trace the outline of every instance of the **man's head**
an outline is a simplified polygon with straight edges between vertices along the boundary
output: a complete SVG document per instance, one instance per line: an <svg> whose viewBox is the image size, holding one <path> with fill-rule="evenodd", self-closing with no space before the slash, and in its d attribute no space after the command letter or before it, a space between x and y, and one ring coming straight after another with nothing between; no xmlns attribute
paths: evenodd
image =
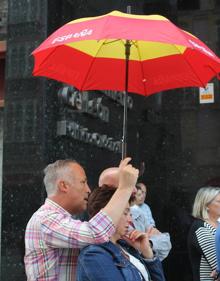
<svg viewBox="0 0 220 281"><path fill-rule="evenodd" d="M74 160L59 160L49 165L45 168L44 173L45 173L44 182L48 198L52 199L60 205L65 209L72 214L76 214L81 212L85 210L87 206L87 202L89 193L91 192L87 183L86 175L84 169Z"/></svg>
<svg viewBox="0 0 220 281"><path fill-rule="evenodd" d="M105 185L117 188L119 183L119 168L117 167L110 167L112 168L105 169L100 175L99 180L99 184L98 182L99 187L103 187L101 186Z"/></svg>
<svg viewBox="0 0 220 281"><path fill-rule="evenodd" d="M103 187L108 188L108 187L112 188L117 188L119 184L119 171L120 171L119 167L112 167L104 170L100 175L98 185L99 187ZM135 202L135 194L137 190L136 190L135 186L134 189L129 201L129 202L132 206Z"/></svg>

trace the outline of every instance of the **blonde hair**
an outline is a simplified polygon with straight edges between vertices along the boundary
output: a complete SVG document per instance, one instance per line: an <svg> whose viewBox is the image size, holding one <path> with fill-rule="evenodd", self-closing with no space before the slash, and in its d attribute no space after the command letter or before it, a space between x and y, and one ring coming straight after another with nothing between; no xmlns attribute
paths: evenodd
<svg viewBox="0 0 220 281"><path fill-rule="evenodd" d="M218 194L220 194L220 187L216 187L208 186L207 187L203 187L199 189L196 195L193 206L192 214L195 218L199 218L200 219L205 220L209 219L208 209L208 205L213 201Z"/></svg>

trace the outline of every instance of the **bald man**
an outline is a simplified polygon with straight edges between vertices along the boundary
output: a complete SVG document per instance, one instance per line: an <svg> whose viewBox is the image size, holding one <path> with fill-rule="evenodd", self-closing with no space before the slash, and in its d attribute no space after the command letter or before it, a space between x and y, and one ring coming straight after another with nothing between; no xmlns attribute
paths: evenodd
<svg viewBox="0 0 220 281"><path fill-rule="evenodd" d="M170 239L169 233L161 233L157 228L153 227L147 222L143 213L141 210L137 210L137 208L130 207L130 211L132 216L133 224L135 228L141 231L147 231L149 234L149 239L152 244L153 249L154 251L161 261L165 259L168 255L172 247ZM101 187L105 185L117 188L119 183L120 171L121 170L117 167L106 168L100 175L99 180L99 187ZM134 187L134 191L136 192L137 190L135 186Z"/></svg>
<svg viewBox="0 0 220 281"><path fill-rule="evenodd" d="M99 187L103 186L104 185L112 186L114 187L118 187L119 177L119 168L117 167L106 168L100 175L99 180Z"/></svg>

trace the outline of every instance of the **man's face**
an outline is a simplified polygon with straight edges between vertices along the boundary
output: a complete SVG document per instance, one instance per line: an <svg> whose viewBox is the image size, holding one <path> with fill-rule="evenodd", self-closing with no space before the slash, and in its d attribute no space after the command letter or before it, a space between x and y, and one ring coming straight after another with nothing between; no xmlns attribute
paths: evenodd
<svg viewBox="0 0 220 281"><path fill-rule="evenodd" d="M87 178L84 169L79 165L75 163L72 164L71 163L68 170L67 168L65 182L67 189L66 200L68 200L72 215L73 214L77 214L82 212L86 210L87 207L88 197L91 191L87 183Z"/></svg>

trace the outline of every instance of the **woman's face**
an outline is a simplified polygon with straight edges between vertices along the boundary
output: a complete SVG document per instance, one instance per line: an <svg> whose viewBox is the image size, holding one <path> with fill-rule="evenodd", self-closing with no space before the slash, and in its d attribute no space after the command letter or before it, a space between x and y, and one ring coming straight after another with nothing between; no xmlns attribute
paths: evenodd
<svg viewBox="0 0 220 281"><path fill-rule="evenodd" d="M139 205L143 204L144 198L144 197L143 193L141 189L138 189L135 195L135 202L138 206Z"/></svg>
<svg viewBox="0 0 220 281"><path fill-rule="evenodd" d="M128 233L131 221L132 221L130 213L130 208L128 203L126 207L126 208L123 213L118 223L118 226L116 228L116 233L119 238L120 238Z"/></svg>
<svg viewBox="0 0 220 281"><path fill-rule="evenodd" d="M212 202L207 205L209 216L217 219L220 217L220 194L218 194L213 200Z"/></svg>

